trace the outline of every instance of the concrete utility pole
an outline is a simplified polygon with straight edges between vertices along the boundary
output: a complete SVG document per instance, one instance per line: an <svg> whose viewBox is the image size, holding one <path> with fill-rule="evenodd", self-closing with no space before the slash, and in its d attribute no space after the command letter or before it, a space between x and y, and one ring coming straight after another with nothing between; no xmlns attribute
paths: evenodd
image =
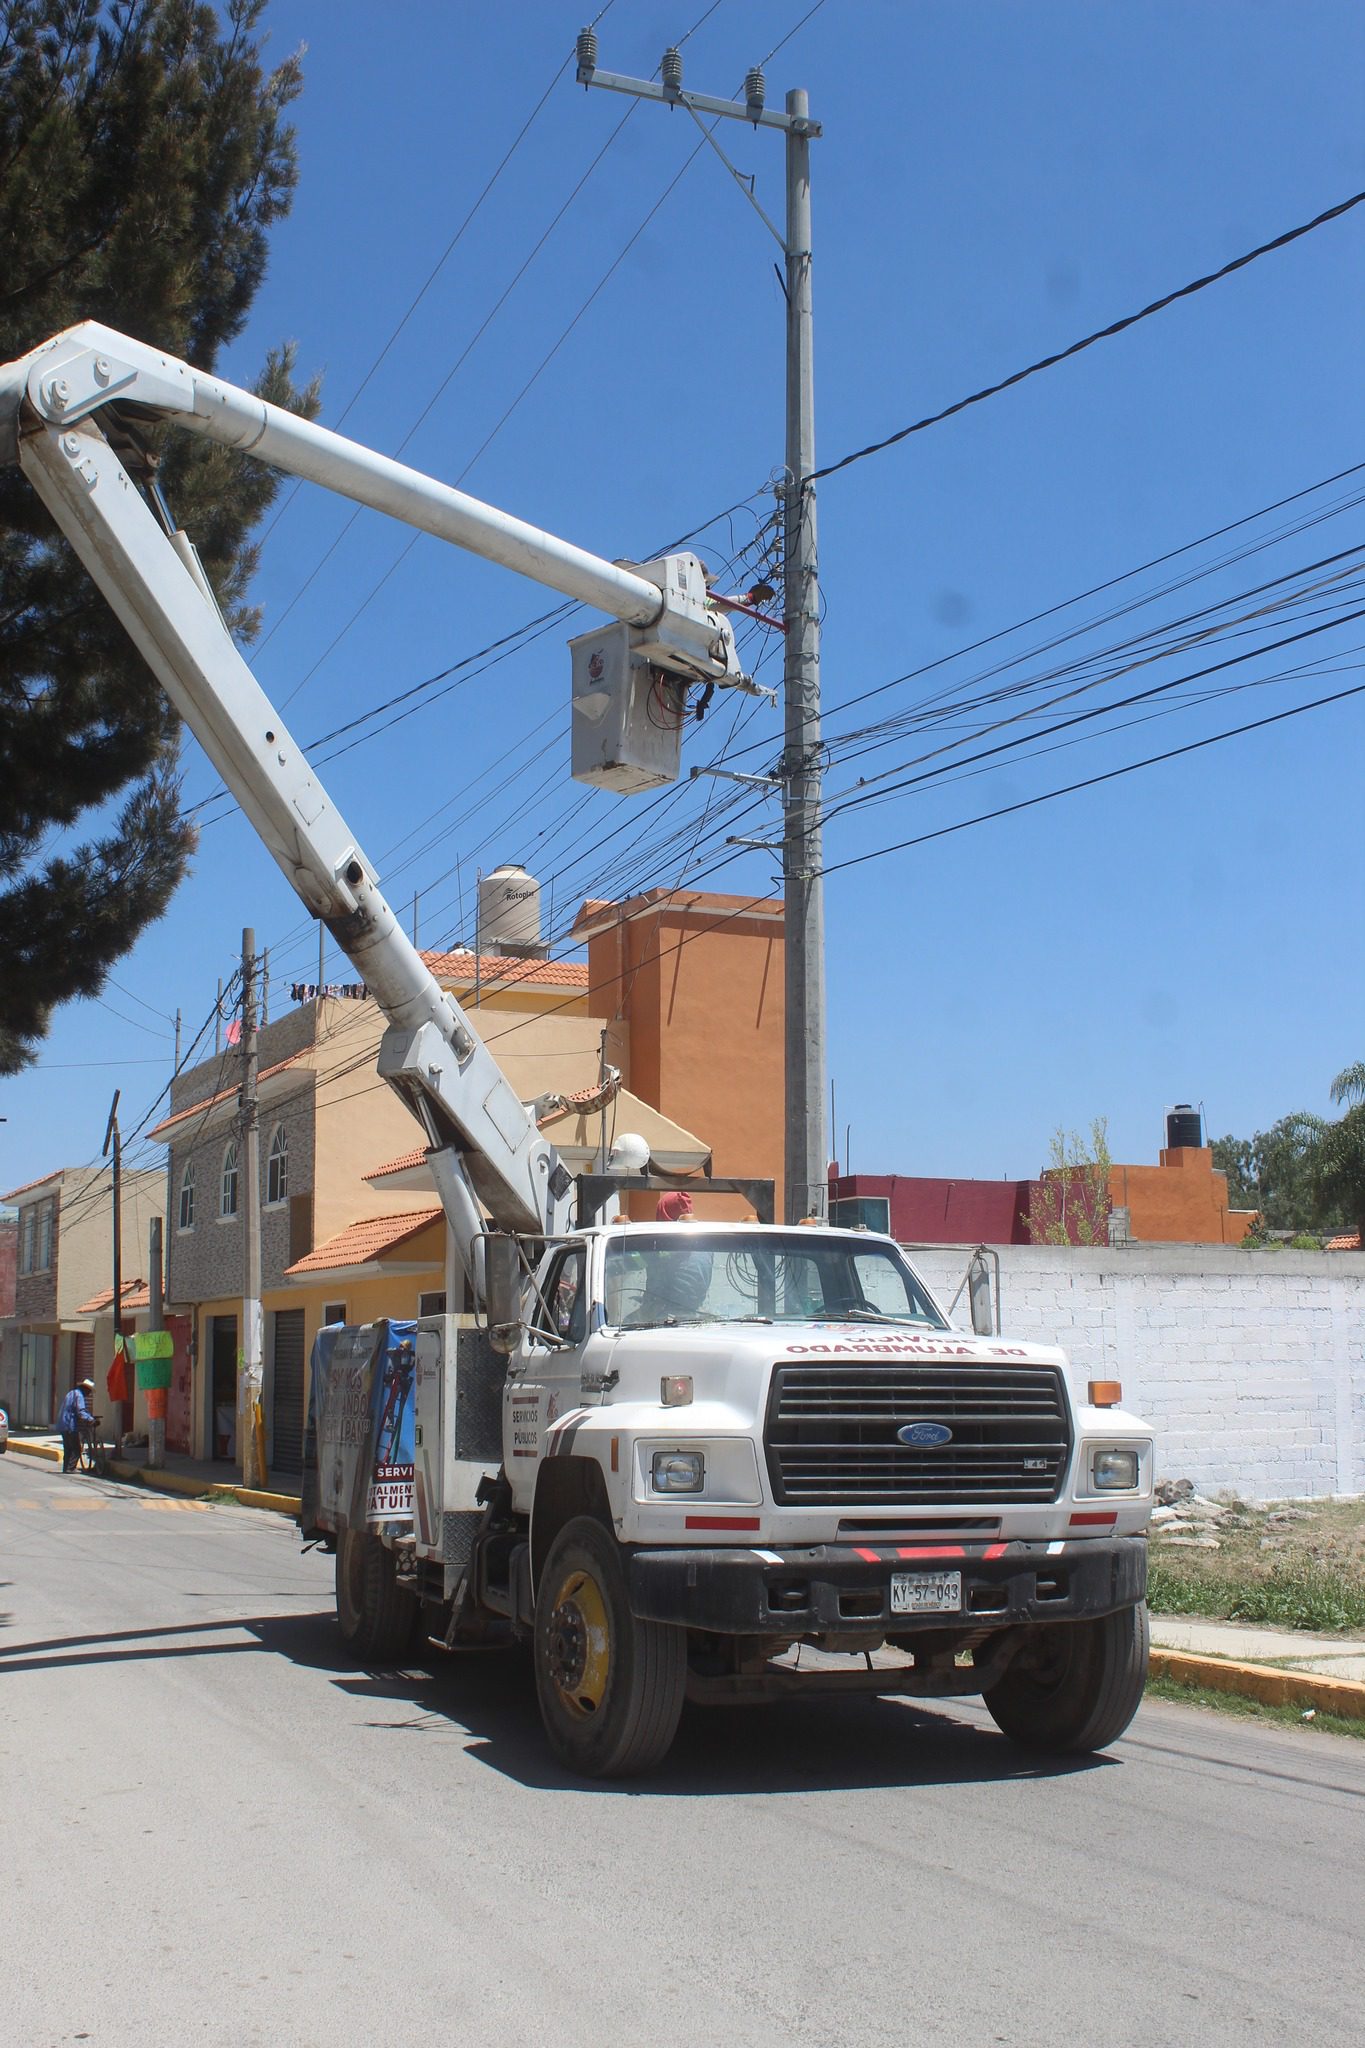
<svg viewBox="0 0 1365 2048"><path fill-rule="evenodd" d="M123 1334L122 1309L121 1236L121 1136L117 1119L121 1090L115 1089L107 1122L101 1156L109 1156L112 1146L112 1263L113 1293L112 1310L115 1354L119 1351ZM133 1427L133 1389L130 1378L127 1402L120 1404L120 1422L117 1433L119 1439ZM131 1365L125 1357L124 1372L131 1375Z"/></svg>
<svg viewBox="0 0 1365 2048"><path fill-rule="evenodd" d="M154 1214L149 1220L149 1332L162 1332L164 1325L163 1245L163 1220L160 1214ZM163 1405L160 1398L154 1401L149 1390L148 1401L148 1464L151 1469L163 1469L165 1460L166 1423L164 1414L155 1414L150 1411Z"/></svg>
<svg viewBox="0 0 1365 2048"><path fill-rule="evenodd" d="M258 1448L256 1410L262 1394L263 1374L258 1104L257 1097L258 1047L256 1005L256 966L254 929L245 928L242 937L243 1002L241 1043L243 1067L238 1125L244 1208L244 1281L237 1412L240 1461L245 1485L259 1488L265 1483Z"/></svg>
<svg viewBox="0 0 1365 2048"><path fill-rule="evenodd" d="M764 73L755 66L746 76L743 103L683 91L681 52L665 51L659 81L630 78L597 69L597 35L585 28L577 43L577 82L687 110L784 252L786 278L786 449L782 496L784 551L784 744L779 773L784 805L782 850L785 950L785 1136L784 1213L787 1221L827 1213L826 1073L818 572L814 470L812 260L809 143L823 131L810 117L805 91L788 92L783 114L766 109ZM784 132L786 148L786 235L774 228L743 176L720 149L702 115L743 121Z"/></svg>

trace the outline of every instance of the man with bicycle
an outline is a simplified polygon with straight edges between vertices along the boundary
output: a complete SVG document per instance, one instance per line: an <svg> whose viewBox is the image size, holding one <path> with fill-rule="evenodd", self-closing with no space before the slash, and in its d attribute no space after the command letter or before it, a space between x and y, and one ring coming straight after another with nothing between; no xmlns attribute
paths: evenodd
<svg viewBox="0 0 1365 2048"><path fill-rule="evenodd" d="M94 1391L94 1382L88 1378L71 1388L64 1399L59 1412L58 1424L63 1444L63 1474L70 1473L79 1466L82 1426L93 1422L93 1416L85 1398L87 1394Z"/></svg>

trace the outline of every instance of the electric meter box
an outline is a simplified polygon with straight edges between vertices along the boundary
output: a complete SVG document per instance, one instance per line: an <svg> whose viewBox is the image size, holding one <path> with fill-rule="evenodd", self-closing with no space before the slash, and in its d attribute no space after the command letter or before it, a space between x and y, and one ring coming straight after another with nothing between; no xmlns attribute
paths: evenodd
<svg viewBox="0 0 1365 2048"><path fill-rule="evenodd" d="M636 651L637 631L622 622L571 639L572 675L571 755L573 780L623 793L641 792L675 781L680 772L682 726L687 706L684 682L662 671Z"/></svg>

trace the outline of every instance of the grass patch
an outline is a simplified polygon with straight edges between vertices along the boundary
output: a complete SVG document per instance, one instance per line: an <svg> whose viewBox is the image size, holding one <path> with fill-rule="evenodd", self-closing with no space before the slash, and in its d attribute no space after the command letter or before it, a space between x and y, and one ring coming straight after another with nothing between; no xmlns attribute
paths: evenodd
<svg viewBox="0 0 1365 2048"><path fill-rule="evenodd" d="M224 1485L212 1486L205 1494L198 1497L208 1504L221 1504L238 1505L237 1494L233 1488Z"/></svg>
<svg viewBox="0 0 1365 2048"><path fill-rule="evenodd" d="M1311 1719L1305 1719L1302 1710L1291 1705L1273 1705L1205 1687L1185 1684L1166 1677L1153 1675L1148 1678L1146 1692L1148 1696L1177 1704L1198 1707L1241 1718L1305 1730L1346 1736L1365 1741L1365 1721L1340 1716L1316 1709Z"/></svg>
<svg viewBox="0 0 1365 2048"><path fill-rule="evenodd" d="M1191 1570L1183 1559L1168 1562L1155 1547L1150 1561L1148 1597L1153 1613L1186 1615L1323 1632L1365 1630L1365 1582L1356 1575L1306 1557L1275 1563L1257 1575L1225 1566L1218 1558Z"/></svg>

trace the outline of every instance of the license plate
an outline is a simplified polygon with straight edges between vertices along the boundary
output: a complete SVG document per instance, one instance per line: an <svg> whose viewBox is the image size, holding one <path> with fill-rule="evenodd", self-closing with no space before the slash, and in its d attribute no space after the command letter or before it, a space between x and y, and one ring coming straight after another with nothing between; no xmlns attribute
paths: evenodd
<svg viewBox="0 0 1365 2048"><path fill-rule="evenodd" d="M893 1573L891 1580L891 1610L892 1614L947 1613L960 1612L962 1603L961 1571L942 1571L921 1573Z"/></svg>

